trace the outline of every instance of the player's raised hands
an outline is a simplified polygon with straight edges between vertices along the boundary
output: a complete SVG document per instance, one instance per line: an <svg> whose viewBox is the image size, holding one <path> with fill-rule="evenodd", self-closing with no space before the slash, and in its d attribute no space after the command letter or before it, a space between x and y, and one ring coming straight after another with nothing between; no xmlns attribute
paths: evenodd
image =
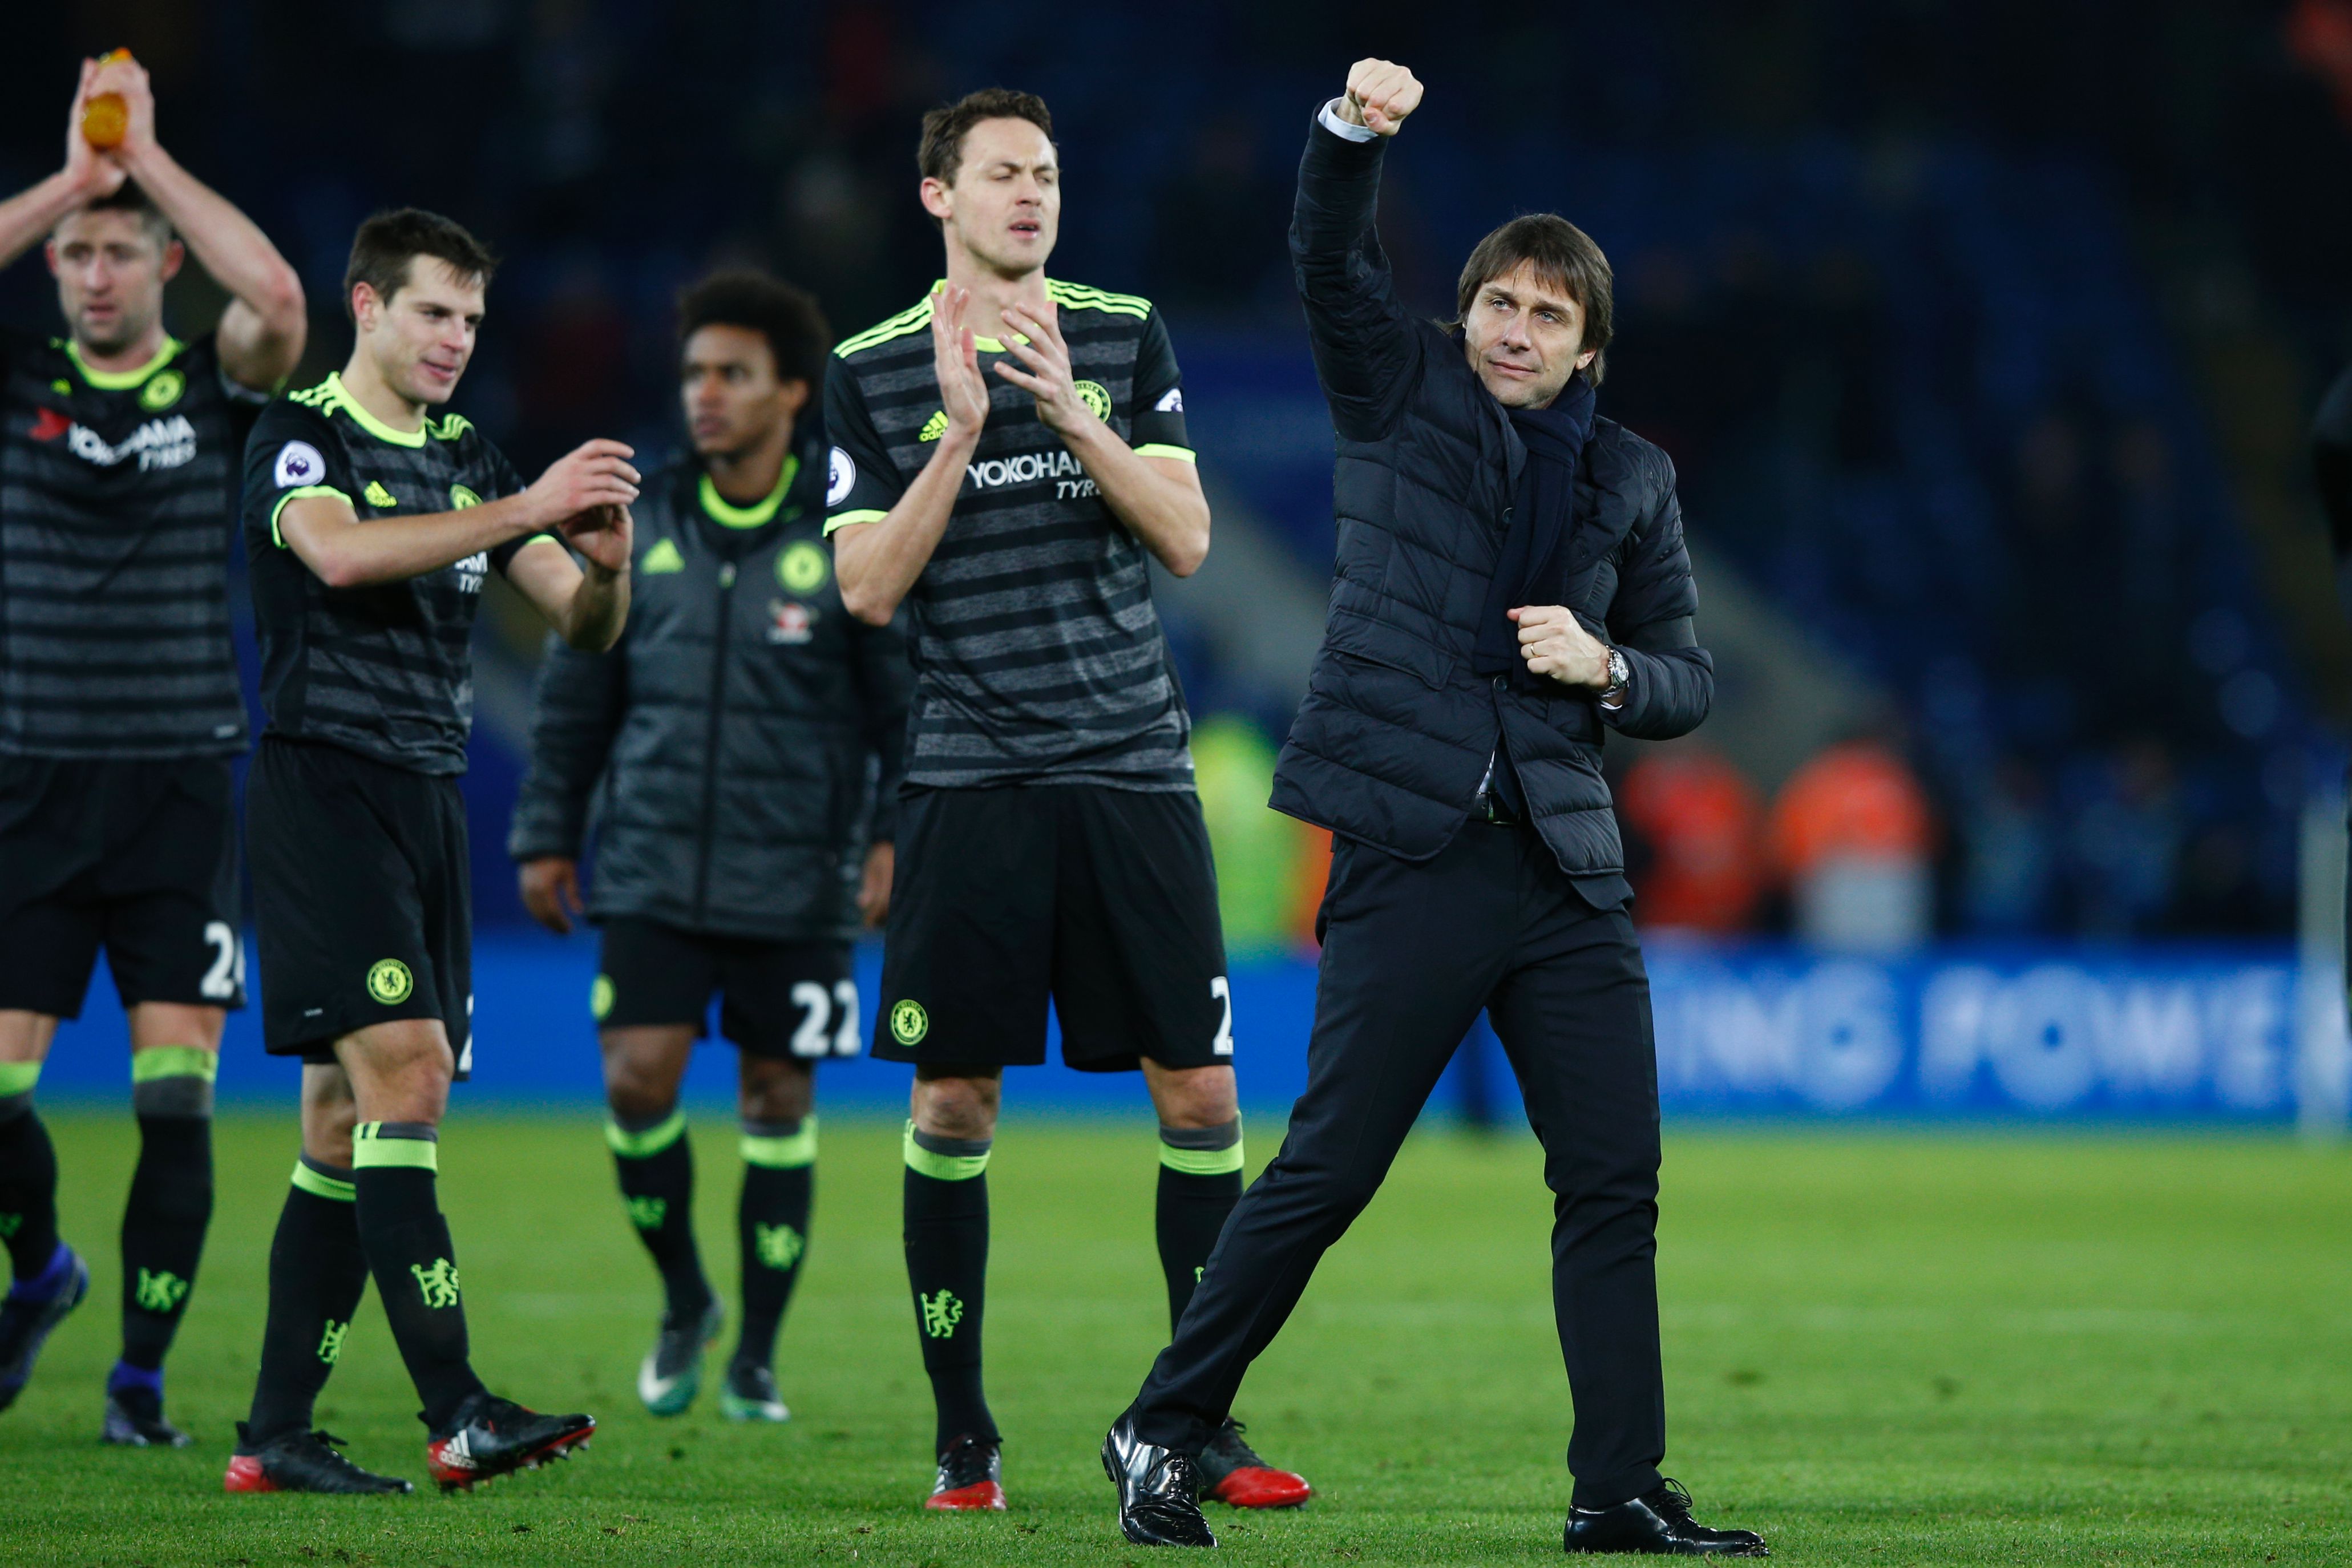
<svg viewBox="0 0 2352 1568"><path fill-rule="evenodd" d="M641 477L628 460L635 454L629 446L606 438L588 441L554 462L525 492L531 503L532 517L538 527L561 529L570 539L576 529L586 534L607 529L608 520L583 520L581 515L607 508L625 509L638 498Z"/></svg>
<svg viewBox="0 0 2352 1568"><path fill-rule="evenodd" d="M935 374L949 426L949 435L965 441L974 440L984 425L990 406L990 391L978 365L975 335L967 321L971 298L970 289L944 285L933 309L930 325L935 355Z"/></svg>
<svg viewBox="0 0 2352 1568"><path fill-rule="evenodd" d="M156 145L155 108L151 78L145 67L129 57L94 61L86 86L87 95L120 94L126 112L126 125L121 143L102 155L125 169L136 166L139 158Z"/></svg>
<svg viewBox="0 0 2352 1568"><path fill-rule="evenodd" d="M1041 422L1059 435L1068 437L1099 417L1077 393L1069 352L1058 327L1057 310L1049 301L1038 314L1016 305L1002 310L1003 321L1012 335L1006 339L1007 352L1024 369L1002 360L993 367L998 376L1034 395Z"/></svg>
<svg viewBox="0 0 2352 1568"><path fill-rule="evenodd" d="M64 172L86 198L95 199L111 195L128 177L121 164L91 147L83 132L83 121L89 100L94 93L92 83L99 68L96 60L84 59L68 118L66 138Z"/></svg>
<svg viewBox="0 0 2352 1568"><path fill-rule="evenodd" d="M1405 120L1420 104L1424 88L1408 68L1386 60L1367 58L1353 64L1349 74L1341 117L1383 136L1394 136Z"/></svg>

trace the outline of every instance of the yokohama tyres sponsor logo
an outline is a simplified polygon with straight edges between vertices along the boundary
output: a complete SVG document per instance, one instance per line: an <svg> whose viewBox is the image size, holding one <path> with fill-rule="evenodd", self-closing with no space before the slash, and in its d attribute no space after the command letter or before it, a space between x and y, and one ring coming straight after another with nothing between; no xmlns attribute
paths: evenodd
<svg viewBox="0 0 2352 1568"><path fill-rule="evenodd" d="M967 476L973 489L979 491L1051 481L1055 484L1057 500L1094 496L1097 489L1073 454L1065 448L1045 453L1026 453L968 464Z"/></svg>
<svg viewBox="0 0 2352 1568"><path fill-rule="evenodd" d="M76 422L66 433L67 447L77 456L97 466L112 468L135 456L142 470L176 468L193 460L196 450L196 434L192 424L184 415L147 421L119 445L110 445L92 430Z"/></svg>

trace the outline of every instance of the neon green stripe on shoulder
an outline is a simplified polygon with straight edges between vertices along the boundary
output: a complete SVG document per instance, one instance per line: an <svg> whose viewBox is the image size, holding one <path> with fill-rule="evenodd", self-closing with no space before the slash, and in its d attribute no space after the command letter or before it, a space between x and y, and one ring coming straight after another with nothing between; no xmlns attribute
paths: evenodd
<svg viewBox="0 0 2352 1568"><path fill-rule="evenodd" d="M866 350L928 327L931 317L934 300L928 295L918 304L846 339L836 346L835 354L845 359Z"/></svg>
<svg viewBox="0 0 2352 1568"><path fill-rule="evenodd" d="M1059 307L1070 309L1092 309L1108 313L1128 315L1139 320L1148 318L1153 308L1149 300L1139 296L1118 294L1082 285L1049 279L1046 286L1049 298Z"/></svg>

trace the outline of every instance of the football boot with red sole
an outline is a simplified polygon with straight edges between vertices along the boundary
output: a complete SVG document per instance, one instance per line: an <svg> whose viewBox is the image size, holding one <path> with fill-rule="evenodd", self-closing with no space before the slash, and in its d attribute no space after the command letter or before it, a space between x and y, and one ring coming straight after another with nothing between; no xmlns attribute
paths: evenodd
<svg viewBox="0 0 2352 1568"><path fill-rule="evenodd" d="M460 1490L520 1470L536 1468L551 1459L568 1459L574 1451L585 1447L595 1430L595 1420L585 1415L546 1415L485 1392L471 1395L458 1410L453 1430L428 1442L427 1458L430 1476L445 1491Z"/></svg>
<svg viewBox="0 0 2352 1568"><path fill-rule="evenodd" d="M344 1441L323 1431L295 1432L259 1445L249 1444L245 1423L236 1424L239 1440L224 1477L223 1491L234 1494L295 1492L343 1495L400 1494L414 1491L406 1479L373 1474L357 1467L337 1451Z"/></svg>
<svg viewBox="0 0 2352 1568"><path fill-rule="evenodd" d="M1001 1449L999 1442L965 1434L955 1438L940 1455L933 1490L923 1504L927 1510L955 1511L1004 1511L1007 1503L1001 1481Z"/></svg>
<svg viewBox="0 0 2352 1568"><path fill-rule="evenodd" d="M1312 1489L1302 1476L1269 1466L1243 1438L1244 1424L1228 1419L1204 1447L1194 1463L1203 1485L1202 1496L1236 1508L1264 1510L1298 1507L1313 1497Z"/></svg>

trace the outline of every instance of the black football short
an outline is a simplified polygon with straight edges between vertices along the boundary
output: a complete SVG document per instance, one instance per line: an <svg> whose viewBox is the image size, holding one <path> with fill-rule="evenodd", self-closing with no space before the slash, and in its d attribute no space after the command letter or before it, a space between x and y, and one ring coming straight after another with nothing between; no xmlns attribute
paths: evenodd
<svg viewBox="0 0 2352 1568"><path fill-rule="evenodd" d="M1171 1068L1231 1063L1231 1011L1211 848L1197 796L1190 791L1157 793L1073 784L914 791L902 802L874 1055L888 1060L982 1066L1043 1064L1049 998L1061 1027L1064 1061L1085 1071L1133 1070L1145 1057Z"/></svg>
<svg viewBox="0 0 2352 1568"><path fill-rule="evenodd" d="M712 996L719 996L719 1034L749 1053L764 1057L805 1059L857 1056L863 1045L850 945L840 942L782 942L686 932L646 918L621 916L604 921L599 971L591 992L592 1011L601 1027L691 1026L703 1037Z"/></svg>
<svg viewBox="0 0 2352 1568"><path fill-rule="evenodd" d="M0 755L0 1007L70 1019L79 1016L101 947L124 1006L154 1002L237 1008L245 1002L232 766L225 758L73 760Z"/></svg>
<svg viewBox="0 0 2352 1568"><path fill-rule="evenodd" d="M467 823L458 781L384 764L336 746L263 737L247 784L247 836L255 893L264 1038L268 1053L330 1062L334 1041L371 1025L426 1017L443 1023L462 1079L470 1068L470 897Z"/></svg>

